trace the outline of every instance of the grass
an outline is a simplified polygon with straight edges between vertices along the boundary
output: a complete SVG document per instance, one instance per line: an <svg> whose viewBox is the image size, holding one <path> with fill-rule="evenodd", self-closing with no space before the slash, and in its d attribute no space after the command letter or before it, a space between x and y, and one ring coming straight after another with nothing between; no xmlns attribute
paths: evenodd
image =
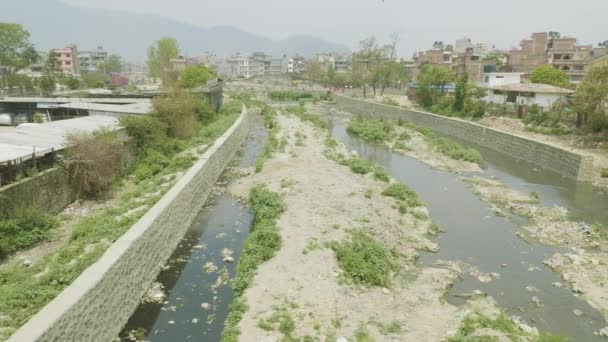
<svg viewBox="0 0 608 342"><path fill-rule="evenodd" d="M606 178L608 178L608 168L602 168L600 172L601 176L601 177Z"/></svg>
<svg viewBox="0 0 608 342"><path fill-rule="evenodd" d="M608 240L608 228L607 228L600 223L594 223L596 224L592 224L591 227L592 231L597 235L600 240Z"/></svg>
<svg viewBox="0 0 608 342"><path fill-rule="evenodd" d="M521 341L520 337L528 337L528 340L535 342L566 342L570 340L565 337L553 335L548 333L544 333L538 336L533 336L526 333L517 327L513 321L508 317L504 315L499 316L497 319L493 319L476 314L465 317L456 335L452 336L447 339L448 342L462 342L493 341L495 340L488 336L473 336L478 329L483 329L485 328L499 331L507 335L512 341Z"/></svg>
<svg viewBox="0 0 608 342"><path fill-rule="evenodd" d="M258 173L262 171L265 163L268 159L272 157L273 153L279 150L283 144L278 140L277 135L279 131L279 126L276 121L276 111L270 107L266 106L262 112L264 119L265 128L266 127L270 129L268 137L262 151L258 157L256 161L255 168L255 172Z"/></svg>
<svg viewBox="0 0 608 342"><path fill-rule="evenodd" d="M388 323L379 323L379 329L382 334L387 335L393 334L397 334L401 333L401 325L399 321L392 321Z"/></svg>
<svg viewBox="0 0 608 342"><path fill-rule="evenodd" d="M320 116L308 113L304 107L300 106L294 107L287 107L286 110L287 112L296 116L301 120L310 123L314 126L318 128L323 129L327 128L327 124Z"/></svg>
<svg viewBox="0 0 608 342"><path fill-rule="evenodd" d="M10 318L1 322L0 337L0 341L5 339L47 304L69 285L87 268L101 257L109 245L100 242L100 240L114 241L123 235L139 218L145 214L146 210L137 211L129 215L125 215L128 211L143 206L152 207L170 187L160 185L168 182L163 176L183 170L191 164L184 163L182 157L175 155L168 157L166 167L155 174L139 180L134 186L133 190L124 193L115 206L100 211L77 221L69 238L57 251L46 256L27 269L17 264L0 271L0 313ZM180 142L180 148L193 147L200 144L210 144L231 126L239 115L241 107L239 102L234 106L227 103L224 107L222 115L218 115L215 121L206 124L194 137ZM137 161L142 166L145 160ZM142 201L132 201L137 197ZM116 186L125 186L124 182Z"/></svg>
<svg viewBox="0 0 608 342"><path fill-rule="evenodd" d="M247 308L243 295L245 291L250 285L259 265L272 258L281 247L281 239L276 221L286 208L284 203L279 194L270 191L263 186L255 186L250 193L250 203L254 213L254 219L252 231L245 242L236 269L236 276L232 285L234 292L234 300L224 326L222 334L222 341L238 341L239 332L238 324Z"/></svg>
<svg viewBox="0 0 608 342"><path fill-rule="evenodd" d="M418 207L425 205L419 198L416 192L412 190L404 184L399 183L395 183L386 188L382 193L383 196L395 198L397 202L399 210L403 213L407 212L407 208Z"/></svg>
<svg viewBox="0 0 608 342"><path fill-rule="evenodd" d="M370 334L364 325L360 325L355 332L355 342L372 342L376 341L374 339Z"/></svg>
<svg viewBox="0 0 608 342"><path fill-rule="evenodd" d="M394 126L392 122L379 119L366 119L359 117L348 122L347 132L360 137L365 140L378 143L385 142L392 140L394 136Z"/></svg>
<svg viewBox="0 0 608 342"><path fill-rule="evenodd" d="M0 260L21 249L29 247L41 241L47 240L51 235L51 230L59 225L59 221L53 216L45 213L37 209L32 208L28 209L19 210L10 216L10 219L0 220Z"/></svg>
<svg viewBox="0 0 608 342"><path fill-rule="evenodd" d="M408 150L409 149L404 142L412 138L408 132L404 132L397 136L394 130L394 126L404 126L422 133L427 143L441 153L453 159L465 161L480 164L482 161L481 155L477 150L470 148L466 148L459 144L447 138L439 137L428 129L418 127L410 123L392 121L381 118L364 118L360 117L350 121L346 131L367 141L379 143L386 143L395 141L394 147L398 149Z"/></svg>
<svg viewBox="0 0 608 342"><path fill-rule="evenodd" d="M269 97L273 100L278 101L297 101L301 99L304 99L313 98L313 94L311 93L306 92L284 91L273 91L269 93Z"/></svg>
<svg viewBox="0 0 608 342"><path fill-rule="evenodd" d="M366 233L359 231L355 231L351 233L350 240L339 243L334 243L331 247L335 252L338 263L347 278L354 283L368 287L380 286L381 287L389 287L391 281L392 273L398 270L398 264L396 255L390 251L381 243Z"/></svg>

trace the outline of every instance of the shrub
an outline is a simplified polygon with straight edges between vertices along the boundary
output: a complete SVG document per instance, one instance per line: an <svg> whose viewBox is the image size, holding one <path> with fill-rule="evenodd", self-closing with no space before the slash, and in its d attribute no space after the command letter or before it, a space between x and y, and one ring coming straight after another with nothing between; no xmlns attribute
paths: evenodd
<svg viewBox="0 0 608 342"><path fill-rule="evenodd" d="M424 205L417 195L417 193L404 184L399 183L395 183L386 188L382 193L382 195L389 197L395 198L398 202L400 211L405 212L407 208L423 206Z"/></svg>
<svg viewBox="0 0 608 342"><path fill-rule="evenodd" d="M351 171L358 174L362 174L364 175L373 171L375 167L375 165L371 161L358 158L355 158L350 161L350 167Z"/></svg>
<svg viewBox="0 0 608 342"><path fill-rule="evenodd" d="M392 123L388 121L380 120L358 118L349 122L347 128L347 132L360 137L366 140L374 142L385 142L391 140L394 128Z"/></svg>
<svg viewBox="0 0 608 342"><path fill-rule="evenodd" d="M602 168L601 171L601 177L608 178L608 168Z"/></svg>
<svg viewBox="0 0 608 342"><path fill-rule="evenodd" d="M0 259L4 258L10 254L16 251L33 245L48 238L50 230L58 225L58 221L53 216L36 209L25 209L16 212L8 219L0 221Z"/></svg>
<svg viewBox="0 0 608 342"><path fill-rule="evenodd" d="M396 256L392 253L382 244L367 234L360 231L353 232L349 241L334 244L331 248L335 251L337 260L340 267L344 272L347 277L355 283L369 287L378 286L386 287L390 286L390 280L392 275L398 268L398 264L396 260Z"/></svg>
<svg viewBox="0 0 608 342"><path fill-rule="evenodd" d="M301 99L312 98L313 98L313 94L306 92L283 91L272 91L269 95L272 100L279 101L297 101Z"/></svg>
<svg viewBox="0 0 608 342"><path fill-rule="evenodd" d="M104 130L99 130L92 133L88 133L82 132L69 134L66 139L68 147L69 145L67 164L70 175L75 182L80 192L86 195L91 196L96 195L104 191L108 190L114 180L123 168L126 152L124 140L119 138L115 132Z"/></svg>
<svg viewBox="0 0 608 342"><path fill-rule="evenodd" d="M200 127L199 121L204 123L210 121L214 118L215 114L199 95L182 90L174 90L170 93L153 99L154 110L156 114L161 120L167 124L168 130L170 136L182 139L188 138L194 135Z"/></svg>

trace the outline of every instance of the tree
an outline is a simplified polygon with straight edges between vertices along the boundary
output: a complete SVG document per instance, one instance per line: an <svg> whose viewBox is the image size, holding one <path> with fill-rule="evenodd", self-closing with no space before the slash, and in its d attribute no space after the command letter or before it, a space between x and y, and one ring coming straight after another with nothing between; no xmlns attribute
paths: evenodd
<svg viewBox="0 0 608 342"><path fill-rule="evenodd" d="M367 94L366 89L373 71L373 68L378 61L381 55L381 53L376 40L374 37L369 37L360 42L360 50L353 55L353 79L355 79L361 83L363 88L363 97L365 98Z"/></svg>
<svg viewBox="0 0 608 342"><path fill-rule="evenodd" d="M72 75L68 75L64 77L63 77L61 81L62 84L68 88L72 90L78 89L80 85L80 80L76 77Z"/></svg>
<svg viewBox="0 0 608 342"><path fill-rule="evenodd" d="M592 68L587 74L576 90L574 101L574 107L577 113L577 128L591 120L591 130L598 131L608 128L608 63L603 63Z"/></svg>
<svg viewBox="0 0 608 342"><path fill-rule="evenodd" d="M175 74L171 66L171 59L178 58L179 50L177 40L173 38L165 37L155 42L148 50L148 60L147 62L150 76L154 79L160 79L164 84L171 83L176 79Z"/></svg>
<svg viewBox="0 0 608 342"><path fill-rule="evenodd" d="M123 62L121 56L114 54L112 54L108 56L108 57L104 67L106 73L112 72L117 73L121 72L123 69Z"/></svg>
<svg viewBox="0 0 608 342"><path fill-rule="evenodd" d="M214 71L205 66L189 66L184 69L180 75L179 84L183 88L194 88L200 86L205 85L209 79L215 77L216 75Z"/></svg>
<svg viewBox="0 0 608 342"><path fill-rule="evenodd" d="M532 71L530 75L530 81L533 83L538 83L550 85L558 87L565 87L569 86L570 82L568 76L563 71L553 67L549 65L541 65Z"/></svg>
<svg viewBox="0 0 608 342"><path fill-rule="evenodd" d="M109 80L109 76L107 74L100 72L93 72L91 73L86 73L82 74L82 80L84 84L87 88L103 88L105 87L105 83Z"/></svg>
<svg viewBox="0 0 608 342"><path fill-rule="evenodd" d="M467 98L468 76L466 72L458 81L456 85L454 98L453 109L454 112L461 112L464 108L465 102Z"/></svg>
<svg viewBox="0 0 608 342"><path fill-rule="evenodd" d="M43 67L43 75L40 79L39 85L42 90L46 92L51 92L55 90L56 84L60 77L62 73L59 60L57 54L52 49L48 54L45 63Z"/></svg>
<svg viewBox="0 0 608 342"><path fill-rule="evenodd" d="M0 75L4 84L6 81L6 77L14 74L21 69L29 65L34 57L35 51L29 42L29 32L24 29L22 25L11 23L0 23Z"/></svg>
<svg viewBox="0 0 608 342"><path fill-rule="evenodd" d="M444 95L446 86L454 80L454 74L447 68L442 66L424 65L420 68L420 72L417 78L417 84L416 95L419 103L425 107L429 107L438 102L438 99Z"/></svg>

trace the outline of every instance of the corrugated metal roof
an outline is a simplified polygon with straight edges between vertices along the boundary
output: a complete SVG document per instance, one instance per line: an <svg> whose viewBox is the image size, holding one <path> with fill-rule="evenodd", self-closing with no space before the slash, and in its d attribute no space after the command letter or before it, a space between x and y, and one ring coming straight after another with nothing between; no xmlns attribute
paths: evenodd
<svg viewBox="0 0 608 342"><path fill-rule="evenodd" d="M118 113L131 114L147 114L152 112L153 107L151 101L141 102L129 104L122 105L110 104L90 103L86 102L74 102L63 104L58 105L59 108L77 109L97 111L106 112Z"/></svg>
<svg viewBox="0 0 608 342"><path fill-rule="evenodd" d="M53 149L60 150L64 148L66 136L70 133L80 131L91 132L103 128L114 130L119 127L117 118L106 116L87 116L79 118L51 122L39 124L29 124L20 126L13 132L4 133L0 134L0 163L20 158L29 159L34 151L38 154L45 154Z"/></svg>

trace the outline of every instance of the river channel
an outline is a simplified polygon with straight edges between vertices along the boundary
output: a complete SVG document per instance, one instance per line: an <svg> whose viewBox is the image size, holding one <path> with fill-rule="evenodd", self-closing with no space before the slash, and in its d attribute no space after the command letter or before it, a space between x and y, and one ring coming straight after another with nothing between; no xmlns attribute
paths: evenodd
<svg viewBox="0 0 608 342"><path fill-rule="evenodd" d="M432 221L438 224L446 232L435 240L441 246L438 253L424 253L420 259L420 265L431 265L441 260L462 261L478 268L483 273L500 273L500 278L488 283L482 283L476 278L467 274L450 290L448 301L459 306L465 302L454 294L469 293L478 289L493 297L508 315L520 317L530 325L551 333L570 337L574 341L601 341L594 333L607 325L601 313L575 295L571 289L554 287L552 283L562 281L559 276L542 263L555 253L567 251L566 249L526 242L515 235L526 219L518 217L507 218L499 217L492 213L490 206L475 195L458 174L436 170L415 159L395 152L385 147L368 143L347 133L345 121L349 116L326 107L322 115L330 117L330 128L332 136L352 150L356 150L362 158L369 159L384 167L395 179L406 184L416 191L428 207ZM478 176L498 179L509 187L529 193L535 191L540 194L541 205L548 206L559 205L568 208L575 218L592 222L608 223L608 195L594 190L590 185L570 181L552 172L541 170L530 164L479 146L472 146L481 151L484 161L483 171ZM583 315L577 316L573 313L574 309L582 310ZM541 300L540 306L532 300L533 296Z"/></svg>

